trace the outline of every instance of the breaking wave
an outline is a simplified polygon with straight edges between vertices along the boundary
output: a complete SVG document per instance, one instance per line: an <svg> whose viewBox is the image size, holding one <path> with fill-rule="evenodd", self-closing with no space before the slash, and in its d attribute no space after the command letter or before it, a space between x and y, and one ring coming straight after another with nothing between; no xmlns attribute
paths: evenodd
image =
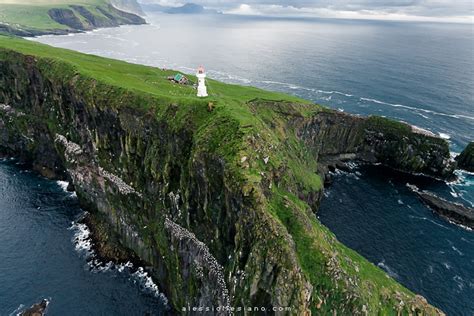
<svg viewBox="0 0 474 316"><path fill-rule="evenodd" d="M127 275L131 282L138 285L141 290L158 298L166 305L168 304L168 300L164 294L160 292L158 286L149 274L143 267L134 267L133 263L129 262L116 264L111 261L107 262L101 261L96 255L93 249L93 243L91 237L91 232L86 224L77 222L87 213L84 213L78 221L72 222L69 229L74 232L72 241L77 252L86 258L88 266L91 271L96 273L116 271L118 273L123 273Z"/></svg>
<svg viewBox="0 0 474 316"><path fill-rule="evenodd" d="M398 276L398 274L390 267L385 263L385 260L380 261L382 262L377 263L377 266L381 268L390 276L394 278L397 278Z"/></svg>

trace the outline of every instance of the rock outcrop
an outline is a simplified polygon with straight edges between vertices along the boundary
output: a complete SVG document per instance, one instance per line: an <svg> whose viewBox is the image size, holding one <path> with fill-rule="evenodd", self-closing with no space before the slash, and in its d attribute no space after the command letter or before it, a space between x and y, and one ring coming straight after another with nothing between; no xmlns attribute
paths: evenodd
<svg viewBox="0 0 474 316"><path fill-rule="evenodd" d="M427 191L420 191L416 186L412 185L407 185L426 205L439 215L444 218L457 224L462 225L471 229L474 229L474 210L472 207L468 207L459 203L449 201L440 197L439 197L432 193Z"/></svg>
<svg viewBox="0 0 474 316"><path fill-rule="evenodd" d="M214 314L229 314L229 308L249 312L257 308L297 315L322 314L375 314L380 311L437 315L442 313L392 280L382 271L342 245L314 216L323 189L317 160L360 159L369 162L378 162L410 172L420 172L439 177L448 177L451 170L447 145L438 139L411 131L409 126L377 118L361 118L323 109L316 105L289 101L239 100L222 97L212 101L217 107L208 112L208 101L186 97L180 99L162 92L155 94L126 88L82 74L81 69L65 61L33 56L0 46L0 153L19 157L49 177L69 179L73 183L82 206L116 235L120 244L130 249L152 269L152 274L174 309L179 310L189 306L222 307ZM113 67L110 60L103 59L111 72L116 66L143 74L143 67L123 63ZM250 88L230 86L225 89L242 89L237 95L252 93ZM161 83L168 91L173 88L164 75Z"/></svg>
<svg viewBox="0 0 474 316"><path fill-rule="evenodd" d="M372 117L366 118L334 111L324 111L319 113L306 122L300 123L298 130L298 135L317 156L319 161L326 165L335 165L342 161L355 160L370 163L380 163L391 168L405 172L424 175L444 179L452 178L455 164L449 157L449 147L446 141L434 135L407 124L380 117Z"/></svg>
<svg viewBox="0 0 474 316"><path fill-rule="evenodd" d="M474 172L474 142L470 142L462 152L461 154L456 157L456 160L460 169L463 169L472 172Z"/></svg>
<svg viewBox="0 0 474 316"><path fill-rule="evenodd" d="M74 31L82 31L105 27L114 27L126 24L144 24L145 20L138 15L120 10L111 5L105 6L106 7L99 6L95 8L100 13L100 15L95 12L90 11L87 7L79 5L70 5L70 9L66 8L53 8L48 11L49 16L55 21L59 23L67 26Z"/></svg>
<svg viewBox="0 0 474 316"><path fill-rule="evenodd" d="M41 316L45 315L46 310L49 303L48 300L44 299L42 301L33 305L29 308L19 314L19 315L24 316Z"/></svg>

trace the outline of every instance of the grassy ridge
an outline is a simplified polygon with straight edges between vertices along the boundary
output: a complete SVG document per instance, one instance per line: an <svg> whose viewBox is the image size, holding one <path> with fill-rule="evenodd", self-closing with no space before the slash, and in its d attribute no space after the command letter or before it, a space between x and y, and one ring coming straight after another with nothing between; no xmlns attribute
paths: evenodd
<svg viewBox="0 0 474 316"><path fill-rule="evenodd" d="M110 0L55 0L51 1L41 0L36 1L30 0L23 1L7 0L0 3L0 33L7 33L22 36L34 36L48 34L66 34L70 32L89 30L100 27L109 27L127 24L144 24L145 20L133 14L124 12L112 6Z"/></svg>
<svg viewBox="0 0 474 316"><path fill-rule="evenodd" d="M107 4L106 0L56 0L50 1L42 0L34 1L30 0L22 1L16 1L6 0L6 2L0 2L0 23L9 25L14 27L41 30L52 30L57 29L64 30L68 29L68 27L53 20L48 14L48 10L55 8L69 8L69 5L81 5L94 12L99 15L103 15L96 11L95 7Z"/></svg>
<svg viewBox="0 0 474 316"><path fill-rule="evenodd" d="M175 72L118 61L56 48L15 38L0 36L0 62L8 59L13 52L35 56L42 70L50 77L71 84L72 78L79 78L78 86L103 85L111 88L99 90L104 94L90 97L108 99L111 107L138 107L154 111L158 119L166 119L169 124L182 128L189 122L196 122L195 141L198 150L222 157L233 174L239 175L238 180L244 195L253 196L262 208L285 233L291 236L301 269L313 286L311 309L316 314L328 314L335 310L345 313L368 310L371 314L406 314L419 311L425 314L435 314L433 309L419 301L413 294L365 259L340 243L330 231L319 222L312 212L311 207L298 193L309 195L320 192L322 188L321 180L317 173L317 161L308 152L287 122L289 115L304 118L320 111L320 107L299 98L249 87L231 85L209 80L208 85L211 97L201 99L196 97L194 88L172 84L165 78ZM170 104L178 105L171 118L169 112ZM132 99L119 98L114 94L133 95ZM207 113L208 103L213 103L214 109L211 114ZM278 175L279 186L271 185Z"/></svg>

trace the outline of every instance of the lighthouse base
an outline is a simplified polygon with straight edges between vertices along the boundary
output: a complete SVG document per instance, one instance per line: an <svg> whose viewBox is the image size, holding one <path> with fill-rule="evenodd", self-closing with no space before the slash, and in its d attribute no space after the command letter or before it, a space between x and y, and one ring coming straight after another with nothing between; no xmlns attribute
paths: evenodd
<svg viewBox="0 0 474 316"><path fill-rule="evenodd" d="M206 86L200 87L202 86L198 86L197 96L200 97L206 97L208 96L207 91L207 90Z"/></svg>

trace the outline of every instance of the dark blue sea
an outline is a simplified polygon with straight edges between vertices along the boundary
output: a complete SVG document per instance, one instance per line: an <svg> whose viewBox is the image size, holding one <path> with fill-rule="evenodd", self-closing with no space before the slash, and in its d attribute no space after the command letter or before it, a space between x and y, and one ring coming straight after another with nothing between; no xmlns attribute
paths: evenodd
<svg viewBox="0 0 474 316"><path fill-rule="evenodd" d="M193 72L201 64L207 68L209 76L220 80L289 93L347 112L366 115L375 114L402 120L434 132L449 141L453 152L459 153L467 142L474 139L474 31L472 25L399 22L382 22L316 19L290 19L217 15L211 16L148 15L149 25L103 29L83 34L41 37L39 41L57 46L132 62ZM357 251L410 289L425 296L429 301L451 315L474 315L474 232L452 224L440 218L422 204L406 187L407 181L432 191L446 198L474 206L474 175L458 171L459 180L452 183L402 176L379 167L355 166L353 172L337 172L333 185L327 191L318 215L321 221L330 228L343 243ZM0 291L0 314L8 314L23 304L29 305L43 297L51 297L51 315L60 315L67 311L88 311L81 314L101 315L106 311L118 315L139 314L160 305L161 301L135 283L132 274L113 270L90 271L83 257L71 240L75 234L70 224L81 212L75 201L56 184L27 173L8 162L0 164L0 228L0 265L2 280Z"/></svg>
<svg viewBox="0 0 474 316"><path fill-rule="evenodd" d="M74 193L65 192L66 183L47 180L17 164L14 160L2 159L0 163L0 315L15 315L33 304L45 299L49 300L48 315L157 315L166 310L166 299L157 291L156 286L146 274L129 266L99 265L91 263L92 255L87 237L88 231L86 227L76 222L83 215Z"/></svg>

